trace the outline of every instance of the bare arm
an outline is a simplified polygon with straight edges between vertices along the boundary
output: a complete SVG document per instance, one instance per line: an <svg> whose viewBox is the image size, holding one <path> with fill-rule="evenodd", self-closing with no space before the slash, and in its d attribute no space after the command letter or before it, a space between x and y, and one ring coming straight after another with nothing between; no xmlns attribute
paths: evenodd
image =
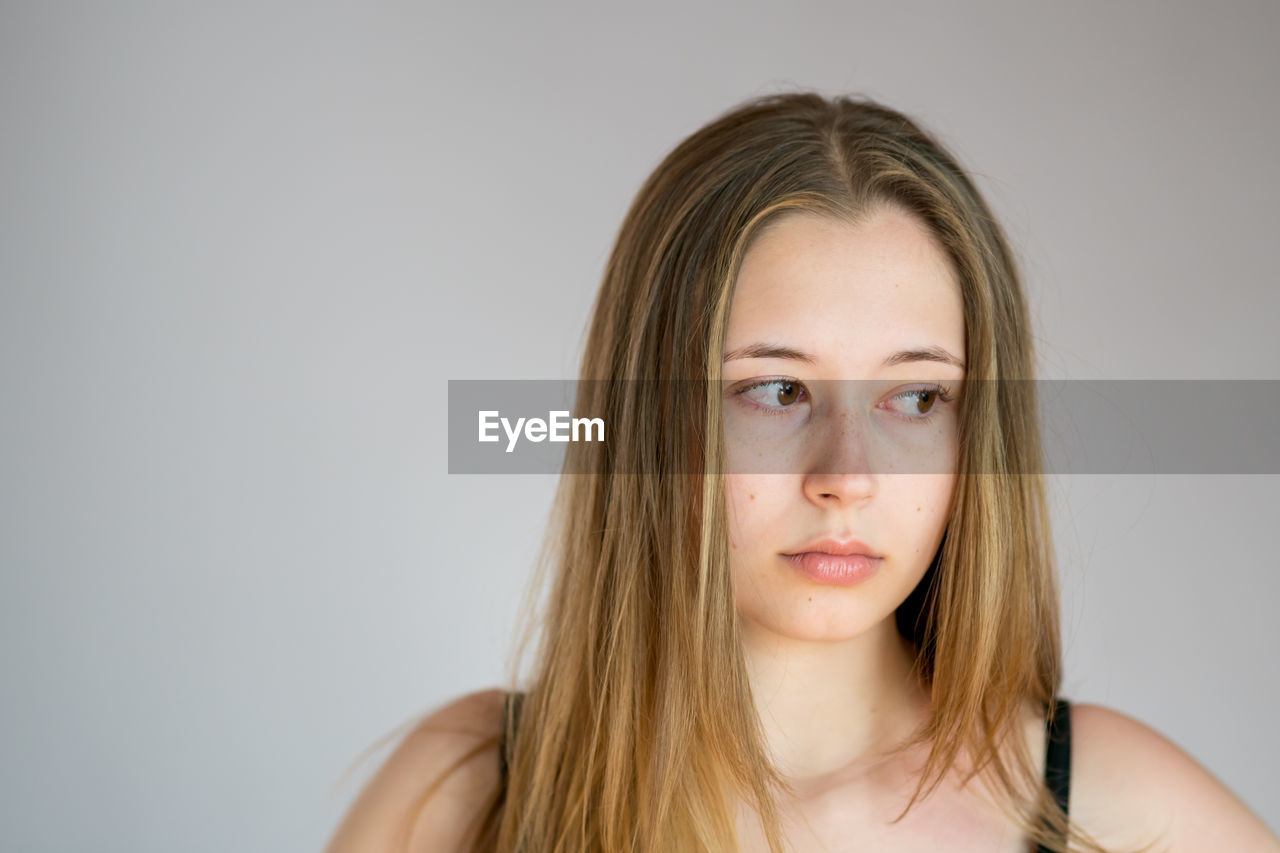
<svg viewBox="0 0 1280 853"><path fill-rule="evenodd" d="M1176 745L1145 724L1116 711L1098 705L1085 704L1072 706L1073 740L1072 819L1106 846L1133 849L1152 843L1152 851L1192 851L1223 850L1280 853L1280 838L1217 778Z"/></svg>
<svg viewBox="0 0 1280 853"><path fill-rule="evenodd" d="M500 723L503 693L496 689L467 694L436 711L409 733L358 795L326 848L324 853L442 853L469 850L473 823L499 783L496 737ZM423 808L422 797L460 759L464 762L442 781ZM469 759L464 756L492 741Z"/></svg>

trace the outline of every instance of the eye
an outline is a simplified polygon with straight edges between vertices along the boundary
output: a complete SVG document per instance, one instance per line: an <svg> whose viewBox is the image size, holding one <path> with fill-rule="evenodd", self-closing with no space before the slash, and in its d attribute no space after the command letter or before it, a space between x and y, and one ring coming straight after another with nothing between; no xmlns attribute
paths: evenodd
<svg viewBox="0 0 1280 853"><path fill-rule="evenodd" d="M792 379L771 379L753 383L734 392L735 397L747 404L764 410L769 414L783 414L787 409L795 408L797 403L808 398L806 390L802 384Z"/></svg>
<svg viewBox="0 0 1280 853"><path fill-rule="evenodd" d="M928 421L933 415L933 410L938 403L944 404L953 401L953 396L949 389L935 385L922 388L912 389L893 396L891 400L905 400L905 406L901 409L894 409L903 418L910 421Z"/></svg>

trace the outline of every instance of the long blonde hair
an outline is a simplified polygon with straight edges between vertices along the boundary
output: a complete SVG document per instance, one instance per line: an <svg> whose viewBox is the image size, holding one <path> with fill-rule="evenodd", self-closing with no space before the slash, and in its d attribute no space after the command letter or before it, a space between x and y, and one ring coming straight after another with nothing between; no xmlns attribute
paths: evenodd
<svg viewBox="0 0 1280 853"><path fill-rule="evenodd" d="M1033 382L1034 369L1027 306L1007 238L978 191L951 154L907 116L866 98L790 93L756 98L722 115L678 145L643 184L621 227L596 298L580 374L582 405L615 424L613 444L570 443L533 589L548 570L553 580L517 736L507 742L508 783L481 818L477 851L683 851L732 849L736 836L730 791L755 807L774 853L785 850L776 795L787 787L767 757L741 650L728 552L719 382L727 316L739 263L760 227L786 211L808 211L853 222L886 203L907 210L928 226L948 255L961 283L966 334L966 394L961 398L958 478L942 544L927 575L897 612L898 627L917 649L917 671L931 687L932 716L913 742L930 748L909 808L937 787L963 750L995 782L1008 815L1036 841L1061 851L1066 818L1049 795L1019 729L1020 711L1028 701L1050 713L1061 673L1058 594L1043 483L1037 473L1041 451ZM703 393L670 395L649 380L701 380ZM1072 826L1072 849L1100 849ZM528 618L516 661L538 626ZM517 689L519 664L513 664L510 688Z"/></svg>

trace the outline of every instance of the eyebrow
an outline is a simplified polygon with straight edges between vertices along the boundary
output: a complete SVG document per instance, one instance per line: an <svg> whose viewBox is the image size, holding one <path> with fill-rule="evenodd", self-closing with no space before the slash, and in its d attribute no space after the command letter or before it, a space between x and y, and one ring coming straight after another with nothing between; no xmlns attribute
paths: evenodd
<svg viewBox="0 0 1280 853"><path fill-rule="evenodd" d="M787 346L763 343L754 343L734 350L726 354L724 358L725 362L738 359L768 358L798 361L812 365L817 363L817 357ZM882 367L889 367L905 363L924 362L934 362L952 365L962 370L966 369L964 361L943 348L936 346L930 346L899 351L886 357L882 363Z"/></svg>

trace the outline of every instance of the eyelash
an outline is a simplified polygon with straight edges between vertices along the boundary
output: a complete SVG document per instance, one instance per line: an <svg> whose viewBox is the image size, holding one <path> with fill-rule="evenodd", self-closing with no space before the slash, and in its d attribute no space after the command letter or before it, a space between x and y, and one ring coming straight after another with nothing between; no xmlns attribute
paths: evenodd
<svg viewBox="0 0 1280 853"><path fill-rule="evenodd" d="M939 385L930 385L920 388L914 388L896 395L892 399L917 395L927 392L934 392L938 403L946 404L953 401L952 389ZM755 382L734 392L735 397L763 386L786 383L797 385L808 395L808 391L803 382L788 378L774 378ZM748 401L747 404L769 416L785 415L792 406L776 407L767 407ZM891 412L894 417L910 423L927 423L935 417L936 413L931 410L930 414L913 417Z"/></svg>

